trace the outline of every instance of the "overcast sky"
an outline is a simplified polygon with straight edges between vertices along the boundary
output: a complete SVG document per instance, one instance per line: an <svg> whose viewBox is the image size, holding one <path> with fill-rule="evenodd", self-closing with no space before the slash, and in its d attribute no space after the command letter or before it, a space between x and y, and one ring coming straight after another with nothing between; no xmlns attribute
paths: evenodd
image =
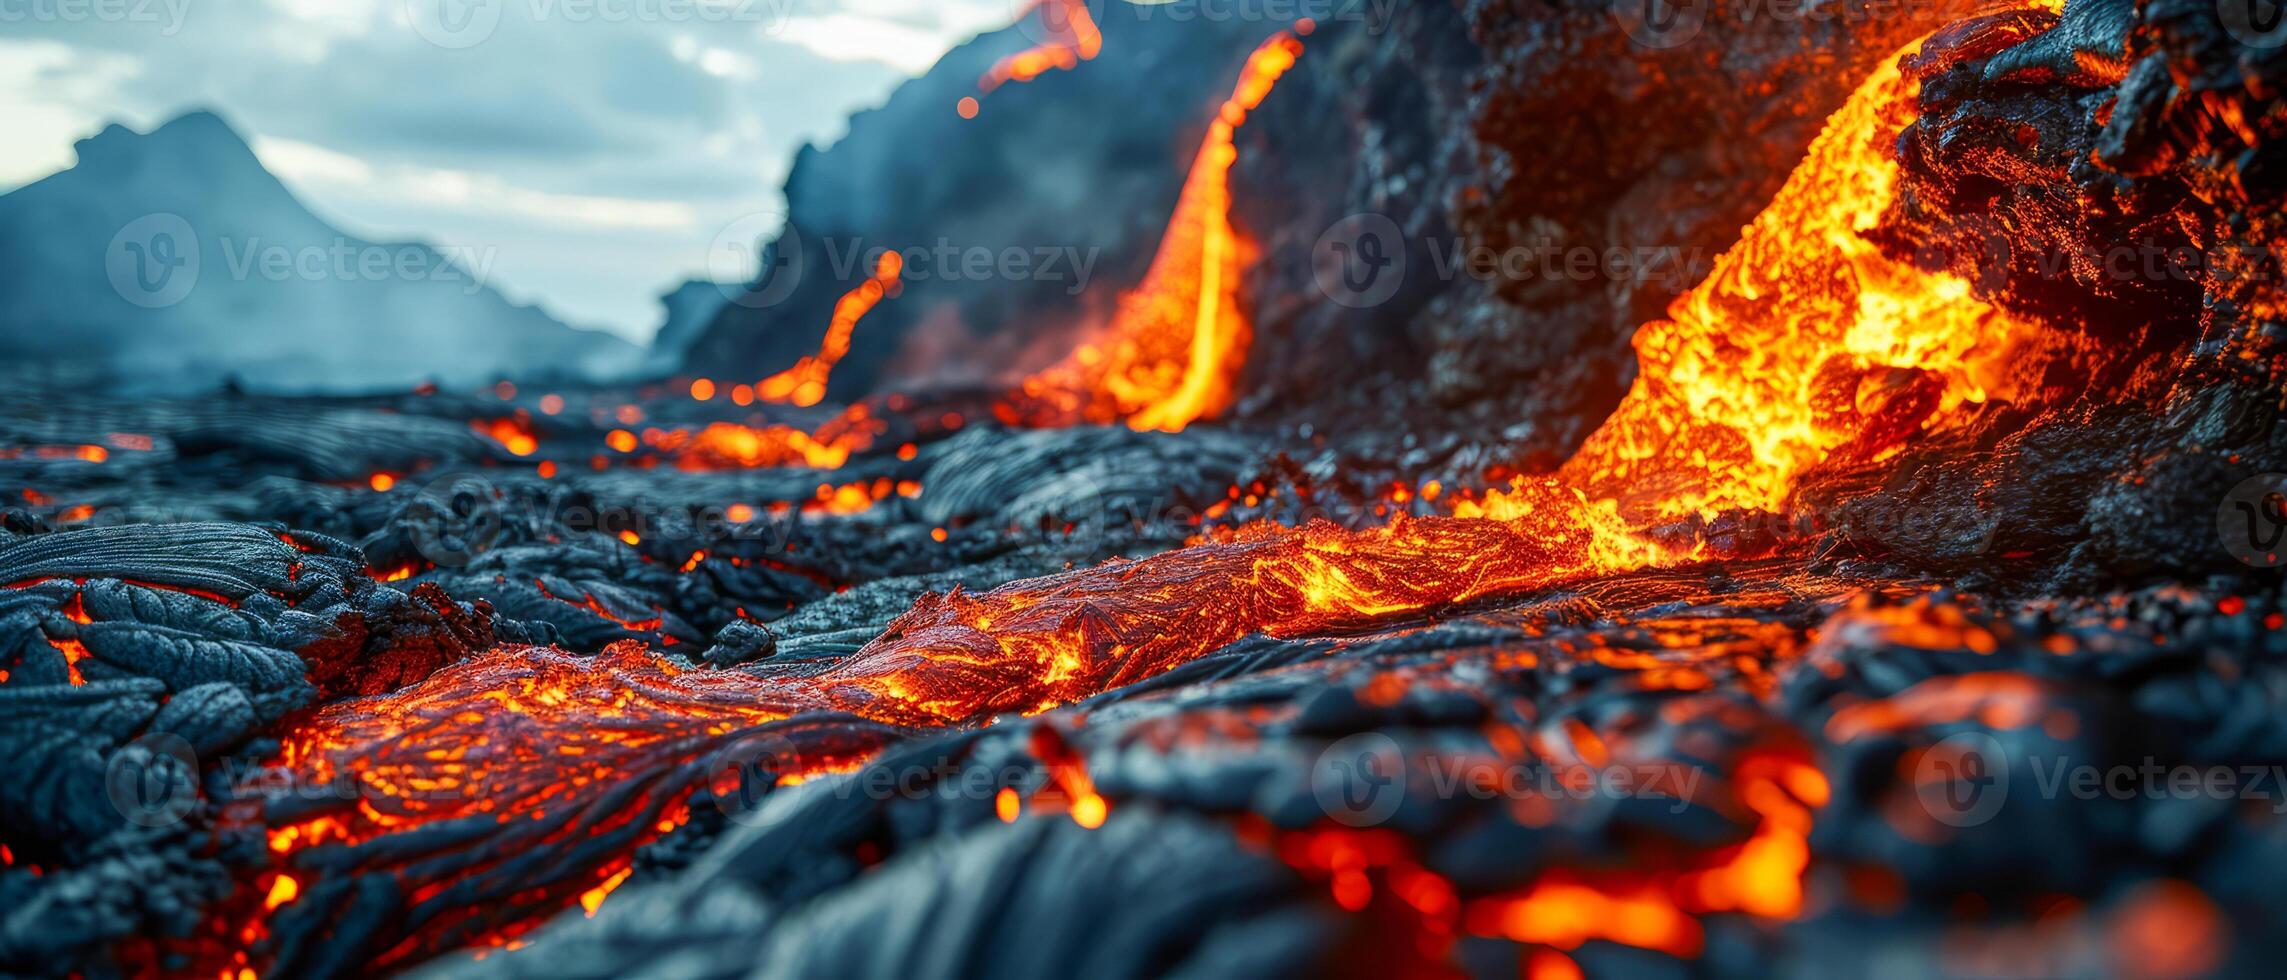
<svg viewBox="0 0 2287 980"><path fill-rule="evenodd" d="M517 302L535 302L562 320L647 340L660 315L655 296L687 277L705 274L707 245L726 224L783 206L777 191L797 146L837 138L850 111L880 103L898 82L927 68L950 45L1013 20L1024 0L0 0L0 192L72 165L72 144L114 120L143 131L195 107L215 110L249 138L262 161L325 220L358 237L493 250L492 283Z"/></svg>

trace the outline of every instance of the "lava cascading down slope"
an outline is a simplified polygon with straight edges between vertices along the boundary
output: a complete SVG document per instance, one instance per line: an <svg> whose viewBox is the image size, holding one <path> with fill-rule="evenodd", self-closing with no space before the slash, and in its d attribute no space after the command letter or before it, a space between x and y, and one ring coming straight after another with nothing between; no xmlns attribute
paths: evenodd
<svg viewBox="0 0 2287 980"><path fill-rule="evenodd" d="M1178 431L1227 407L1250 340L1250 326L1236 299L1240 275L1252 256L1249 244L1230 224L1229 170L1236 158L1234 132L1302 53L1302 43L1283 31L1253 50L1230 97L1220 106L1197 153L1157 251L1142 283L1121 298L1117 312L1098 340L1080 346L1062 362L1025 380L1012 400L1011 416L1042 425L1124 422L1136 430Z"/></svg>
<svg viewBox="0 0 2287 980"><path fill-rule="evenodd" d="M775 404L792 404L805 407L816 405L823 400L832 370L848 352L855 329L860 320L897 286L903 270L903 256L892 249L881 254L871 277L838 300L830 323L817 354L803 357L794 365L753 385L753 400Z"/></svg>
<svg viewBox="0 0 2287 980"><path fill-rule="evenodd" d="M1834 116L1774 201L1704 283L1673 304L1674 320L1648 325L1638 336L1642 375L1614 415L1555 477L1458 504L1453 517L1402 519L1382 528L1353 533L1324 524L1252 532L1235 544L1206 546L1007 586L956 602L924 602L859 656L905 654L921 664L940 649L970 657L982 649L1051 666L1133 655L1129 637L1163 624L1176 629L1151 640L1157 665L1183 663L1251 631L1291 636L1538 588L1581 575L1618 572L1685 557L1632 533L1645 515L1662 519L1719 506L1773 507L1785 501L1792 478L1842 445L1869 455L1893 448L1961 403L1986 397L1978 380L2025 325L1972 296L1963 280L1882 257L1859 234L1887 206L1895 169L1886 149L1912 110L1915 87L1885 62ZM1902 406L1883 386L1891 375L1943 379L1940 392ZM1258 604L1246 596L1267 590L1289 601Z"/></svg>
<svg viewBox="0 0 2287 980"><path fill-rule="evenodd" d="M675 457L678 466L687 469L724 469L802 466L826 470L840 468L852 454L870 448L881 427L866 404L857 402L812 430L784 424L756 425L716 421L699 430L648 430L642 437L643 444ZM884 299L894 295L904 270L902 254L892 250L881 252L871 276L839 298L817 354L804 356L783 371L754 383L731 386L730 399L740 407L758 403L812 407L823 401L833 369L848 352L857 325ZM719 392L712 379L701 378L693 383L693 397L709 401Z"/></svg>
<svg viewBox="0 0 2287 980"><path fill-rule="evenodd" d="M1779 507L1803 469L1840 452L1874 456L1945 420L1953 407L1988 396L1987 371L2021 325L1971 295L1964 282L1882 257L1860 234L1890 201L1892 137L1914 107L1914 86L1886 63L1838 111L1774 201L1704 282L1637 337L1643 375L1610 420L1558 474L1457 506L1452 517L1406 518L1363 532L1326 525L1245 529L1226 540L965 594L927 595L860 652L817 671L674 672L632 647L587 660L530 648L502 648L394 694L330 704L287 736L286 764L308 775L352 771L371 800L422 784L457 794L450 806L361 805L325 815L327 832L278 838L280 866L303 880L296 903L353 887L345 872L386 870L411 908L385 947L401 958L469 941L616 882L627 849L674 826L669 800L682 798L715 747L822 712L885 726L964 725L1068 703L1187 663L1252 633L1297 638L1373 628L1579 579L1691 557L1636 534L1648 521L1730 507ZM1124 306L1119 344L1060 369L1137 428L1179 428L1228 396L1228 351L1243 349L1228 286L1239 260L1226 212L1230 129L1300 49L1283 35L1261 48L1206 145L1146 287ZM853 754L803 745L800 758L824 766ZM1785 901L1743 900L1728 906L1785 913ZM1788 854L1799 849L1801 816L1787 811ZM514 883L518 902L486 905ZM1216 332L1176 328L1214 321Z"/></svg>

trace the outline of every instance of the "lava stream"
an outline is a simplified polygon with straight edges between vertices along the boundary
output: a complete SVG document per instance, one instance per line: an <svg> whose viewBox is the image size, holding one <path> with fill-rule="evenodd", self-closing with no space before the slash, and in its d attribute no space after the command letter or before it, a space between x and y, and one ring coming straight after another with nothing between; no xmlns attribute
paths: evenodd
<svg viewBox="0 0 2287 980"><path fill-rule="evenodd" d="M1236 299L1239 276L1251 258L1251 248L1230 223L1229 170L1236 158L1233 134L1303 52L1295 36L1281 31L1252 51L1231 96L1221 106L1197 152L1155 257L1139 287L1122 297L1116 314L1100 342L1084 345L1064 361L1024 381L1014 414L1039 424L1123 421L1136 430L1178 431L1227 407L1250 341L1251 328Z"/></svg>
<svg viewBox="0 0 2287 980"><path fill-rule="evenodd" d="M1101 50L1102 36L1083 0L1038 0L1030 13L1052 37L1035 46L998 60L979 81L979 92L989 93L1006 82L1028 82L1052 69L1071 70L1082 61L1092 60Z"/></svg>
<svg viewBox="0 0 2287 980"><path fill-rule="evenodd" d="M754 400L768 403L813 406L823 400L832 370L847 353L858 322L896 288L903 270L903 258L897 251L885 251L879 256L873 275L838 300L827 332L816 355L806 356L791 367L754 384Z"/></svg>

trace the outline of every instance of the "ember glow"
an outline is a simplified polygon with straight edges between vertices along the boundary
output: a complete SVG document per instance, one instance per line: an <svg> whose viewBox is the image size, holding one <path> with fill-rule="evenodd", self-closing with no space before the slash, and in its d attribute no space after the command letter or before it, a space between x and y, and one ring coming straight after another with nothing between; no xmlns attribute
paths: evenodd
<svg viewBox="0 0 2287 980"><path fill-rule="evenodd" d="M677 467L693 470L777 467L799 465L828 470L841 467L853 452L866 450L881 430L881 424L863 403L851 406L813 431L786 425L752 426L728 422L713 422L695 432L682 429L645 431L644 444L675 457Z"/></svg>

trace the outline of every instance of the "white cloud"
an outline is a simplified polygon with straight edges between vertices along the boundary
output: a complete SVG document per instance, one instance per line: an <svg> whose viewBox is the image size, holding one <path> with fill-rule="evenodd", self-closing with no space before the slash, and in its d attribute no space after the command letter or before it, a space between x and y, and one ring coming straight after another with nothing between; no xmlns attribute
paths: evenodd
<svg viewBox="0 0 2287 980"><path fill-rule="evenodd" d="M263 137L255 137L252 146L265 168L290 184L344 183L369 183L372 179L372 167L357 158L298 141Z"/></svg>
<svg viewBox="0 0 2287 980"><path fill-rule="evenodd" d="M0 39L0 131L9 135L0 141L0 189L14 188L70 166L74 161L72 144L100 129L106 118L80 104L86 96L109 91L135 71L134 61L123 57L79 52L66 43L44 39Z"/></svg>
<svg viewBox="0 0 2287 980"><path fill-rule="evenodd" d="M877 61L917 75L935 62L949 46L944 35L891 20L850 13L836 12L823 15L791 18L775 33L778 38L800 45L823 57L839 61Z"/></svg>

